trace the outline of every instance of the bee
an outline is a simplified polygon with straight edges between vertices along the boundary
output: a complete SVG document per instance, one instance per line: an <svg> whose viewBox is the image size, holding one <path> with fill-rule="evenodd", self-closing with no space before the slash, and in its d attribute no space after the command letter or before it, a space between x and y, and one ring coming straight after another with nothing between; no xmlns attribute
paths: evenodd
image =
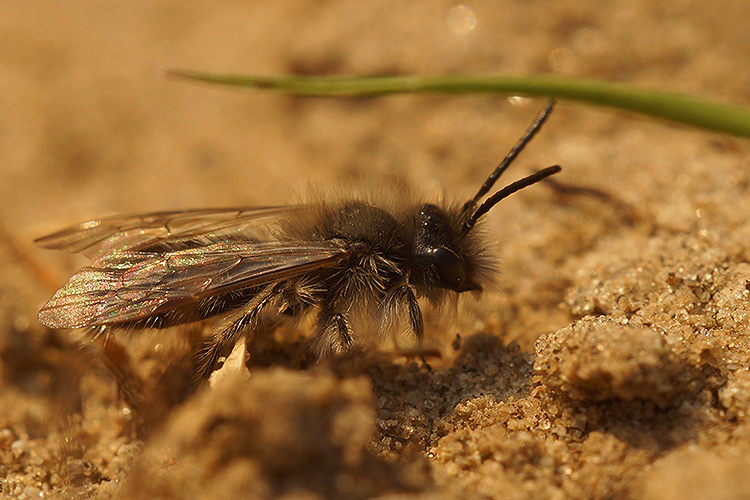
<svg viewBox="0 0 750 500"><path fill-rule="evenodd" d="M280 207L205 209L161 212L106 218L83 223L35 240L42 247L84 254L93 261L70 278L40 310L39 319L46 326L57 329L89 328L98 336L121 328L166 328L222 315L201 355L200 375L206 378L243 335L249 338L260 330L264 315L299 317L315 310L317 317L313 346L319 358L348 351L359 342L357 323L374 322L379 336L401 324L419 341L425 332L418 298L438 305L452 295L481 290L490 282L496 266L477 224L499 201L562 170L557 166L548 167L510 184L481 201L547 119L555 103L550 101L470 201L454 205L404 201L403 197L381 203L362 195Z"/></svg>

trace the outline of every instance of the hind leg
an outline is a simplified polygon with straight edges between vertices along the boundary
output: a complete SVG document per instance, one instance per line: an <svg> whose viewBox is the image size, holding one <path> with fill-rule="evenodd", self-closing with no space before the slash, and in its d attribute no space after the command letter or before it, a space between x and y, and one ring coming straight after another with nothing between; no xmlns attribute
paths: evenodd
<svg viewBox="0 0 750 500"><path fill-rule="evenodd" d="M263 313L271 306L275 307L276 320L283 316L294 318L301 316L314 300L314 291L299 281L281 281L267 286L256 295L244 306L231 313L216 330L207 347L199 354L199 375L204 378L208 378L215 369L218 362L221 358L227 358L234 349L241 335L245 333L246 340L245 346L255 334L273 331L278 325L278 321L263 321L269 319Z"/></svg>
<svg viewBox="0 0 750 500"><path fill-rule="evenodd" d="M198 375L207 379L215 369L219 360L228 356L233 349L243 331L248 328L253 332L257 329L260 315L266 307L278 293L279 284L273 284L266 287L244 306L231 313L220 325L213 336L209 341L208 346L199 353L199 370Z"/></svg>

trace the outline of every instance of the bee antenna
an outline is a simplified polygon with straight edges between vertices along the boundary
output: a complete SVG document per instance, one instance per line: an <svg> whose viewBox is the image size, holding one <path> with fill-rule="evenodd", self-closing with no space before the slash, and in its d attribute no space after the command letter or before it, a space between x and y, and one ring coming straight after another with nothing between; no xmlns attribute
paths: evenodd
<svg viewBox="0 0 750 500"><path fill-rule="evenodd" d="M466 219L463 225L462 233L464 234L474 227L478 219L484 215L495 205L501 200L522 189L538 182L552 175L561 171L561 167L558 165L545 168L510 184L494 194L482 203L472 215Z"/></svg>
<svg viewBox="0 0 750 500"><path fill-rule="evenodd" d="M490 175L473 198L464 204L461 212L468 214L477 204L482 197L487 194L497 180L510 165L524 148L536 134L545 122L552 111L556 102L555 99L550 99L546 105L534 120L526 131L502 161ZM470 218L475 220L479 218L473 215Z"/></svg>
<svg viewBox="0 0 750 500"><path fill-rule="evenodd" d="M545 168L510 184L494 194L482 203L472 215L464 222L462 231L464 234L474 227L478 219L484 215L495 205L501 200L522 189L538 182L552 175L561 171L561 167L558 165Z"/></svg>

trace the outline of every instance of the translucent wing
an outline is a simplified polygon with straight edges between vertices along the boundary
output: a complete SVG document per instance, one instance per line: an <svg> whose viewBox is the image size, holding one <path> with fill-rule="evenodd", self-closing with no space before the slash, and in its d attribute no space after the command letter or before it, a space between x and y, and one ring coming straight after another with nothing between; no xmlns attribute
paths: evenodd
<svg viewBox="0 0 750 500"><path fill-rule="evenodd" d="M303 274L343 260L348 254L342 246L334 242L219 242L205 247L166 252L118 251L106 254L78 272L60 289L40 311L39 318L42 323L53 328L77 328L141 320L196 303L220 294L260 286Z"/></svg>
<svg viewBox="0 0 750 500"><path fill-rule="evenodd" d="M255 241L266 241L273 238L274 227L282 220L293 217L298 217L311 209L305 205L275 207L206 209L160 212L107 218L86 222L37 239L36 243L45 248L65 250L74 253L81 253L93 259L114 251L147 249L161 245L163 250L167 250L207 245L221 239Z"/></svg>

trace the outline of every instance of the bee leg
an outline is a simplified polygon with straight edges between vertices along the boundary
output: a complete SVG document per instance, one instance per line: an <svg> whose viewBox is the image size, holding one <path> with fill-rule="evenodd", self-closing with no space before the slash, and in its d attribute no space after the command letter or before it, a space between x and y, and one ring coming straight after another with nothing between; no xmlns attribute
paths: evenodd
<svg viewBox="0 0 750 500"><path fill-rule="evenodd" d="M386 296L382 304L382 320L383 330L387 331L392 329L394 323L400 315L404 306L408 312L409 324L414 335L417 340L421 341L424 333L424 326L422 314L416 296L412 287L407 284L403 284L389 291Z"/></svg>
<svg viewBox="0 0 750 500"><path fill-rule="evenodd" d="M278 314L293 318L301 316L314 302L314 295L315 291L303 283L299 282L287 284L289 286L284 286L283 290L280 290L278 304ZM281 285L287 285L285 282Z"/></svg>
<svg viewBox="0 0 750 500"><path fill-rule="evenodd" d="M217 332L209 342L208 346L199 355L199 375L203 378L208 378L214 370L216 364L221 357L228 355L245 329L250 327L254 330L258 327L257 322L261 312L277 295L282 284L273 284L266 287L247 304L234 312L224 320L221 325L217 328Z"/></svg>
<svg viewBox="0 0 750 500"><path fill-rule="evenodd" d="M339 354L345 352L350 349L353 344L352 330L350 325L344 314L325 309L320 312L318 320L318 332L314 341L315 351L318 357L322 359L332 354Z"/></svg>
<svg viewBox="0 0 750 500"><path fill-rule="evenodd" d="M115 339L106 325L95 327L94 338L100 347L104 362L107 368L116 381L119 390L128 406L147 421L145 413L148 407L146 392L143 381L133 369L130 357L125 347Z"/></svg>

